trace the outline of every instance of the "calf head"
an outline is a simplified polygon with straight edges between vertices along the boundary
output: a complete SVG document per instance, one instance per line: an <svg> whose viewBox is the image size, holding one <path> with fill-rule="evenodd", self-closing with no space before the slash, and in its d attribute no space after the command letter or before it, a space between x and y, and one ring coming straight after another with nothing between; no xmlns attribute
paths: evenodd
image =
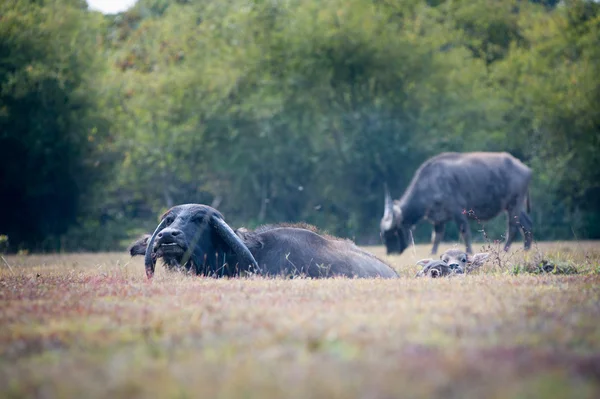
<svg viewBox="0 0 600 399"><path fill-rule="evenodd" d="M417 273L416 277L429 277L433 278L444 277L449 276L455 273L446 263L440 260L425 259L418 262L417 264L424 266L422 270Z"/></svg>
<svg viewBox="0 0 600 399"><path fill-rule="evenodd" d="M177 268L194 269L198 273L200 267L209 264L213 268L218 267L218 253L233 253L242 267L257 266L255 259L243 242L224 221L222 215L215 209L205 205L193 204L186 204L173 207L163 215L159 224L151 236L145 235L129 247L132 256L144 254L147 278L153 277L156 260L161 257L168 268Z"/></svg>
<svg viewBox="0 0 600 399"><path fill-rule="evenodd" d="M463 251L456 249L449 249L440 256L440 260L428 259L423 259L416 263L424 267L417 275L417 277L425 276L436 277L440 277L455 274L461 274L468 273L476 269L482 265L488 257L489 253L478 253L474 255L470 255Z"/></svg>

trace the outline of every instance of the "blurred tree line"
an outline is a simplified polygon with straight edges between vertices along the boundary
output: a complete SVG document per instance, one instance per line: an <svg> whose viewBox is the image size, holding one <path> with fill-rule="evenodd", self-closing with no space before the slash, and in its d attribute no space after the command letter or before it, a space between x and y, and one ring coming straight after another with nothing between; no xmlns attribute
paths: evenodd
<svg viewBox="0 0 600 399"><path fill-rule="evenodd" d="M6 0L0 3L0 199L2 206L0 233L9 235L11 250L101 250L122 248L131 236L154 228L158 214L176 203L197 202L219 207L230 224L252 227L268 222L305 221L364 244L379 244L379 220L383 211L383 182L387 182L395 198L400 197L420 163L441 151L509 151L535 170L531 190L536 239L600 238L600 5L594 1L390 0L188 0L141 0L126 13L105 16L88 10L84 0ZM506 220L502 216L487 226L488 234L501 240ZM425 223L417 229L416 239L427 240L432 228ZM448 238L457 239L456 231L448 230Z"/></svg>

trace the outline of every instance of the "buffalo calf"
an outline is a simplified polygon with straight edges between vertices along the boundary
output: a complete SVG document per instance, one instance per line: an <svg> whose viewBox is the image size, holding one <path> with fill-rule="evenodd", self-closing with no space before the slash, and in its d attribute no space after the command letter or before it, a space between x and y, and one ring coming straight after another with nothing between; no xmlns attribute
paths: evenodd
<svg viewBox="0 0 600 399"><path fill-rule="evenodd" d="M439 260L429 259L423 259L417 262L417 265L423 266L423 269L417 273L416 277L422 277L426 276L435 278L438 277L444 277L459 274L469 273L483 265L483 264L490 254L486 253L480 253L472 255L457 249L449 249L441 255Z"/></svg>

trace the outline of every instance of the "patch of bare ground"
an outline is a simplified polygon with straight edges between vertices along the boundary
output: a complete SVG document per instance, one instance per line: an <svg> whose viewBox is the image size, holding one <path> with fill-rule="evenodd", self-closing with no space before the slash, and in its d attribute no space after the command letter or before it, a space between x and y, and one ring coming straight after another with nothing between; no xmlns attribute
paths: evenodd
<svg viewBox="0 0 600 399"><path fill-rule="evenodd" d="M499 260L489 262L475 274L448 279L415 279L416 260L428 257L429 244L415 247L398 256L387 257L382 247L367 248L397 268L402 277L398 280L304 279L209 279L170 274L159 268L154 282L146 281L141 258L133 260L123 253L5 257L13 270L0 266L0 397L93 397L344 398L438 397L443 398L520 397L568 398L600 398L600 245L595 242L580 243L540 243L528 254L516 248L508 254L498 253ZM534 273L514 267L537 262L535 256L576 267L577 274Z"/></svg>

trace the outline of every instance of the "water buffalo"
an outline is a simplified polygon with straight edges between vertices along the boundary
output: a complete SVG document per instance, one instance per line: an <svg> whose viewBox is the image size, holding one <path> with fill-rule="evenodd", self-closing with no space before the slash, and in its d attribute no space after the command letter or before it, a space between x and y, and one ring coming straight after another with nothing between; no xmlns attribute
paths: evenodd
<svg viewBox="0 0 600 399"><path fill-rule="evenodd" d="M173 207L164 214L158 226L152 235L146 235L134 243L130 249L131 256L144 255L147 278L153 277L157 258L162 258L167 269L181 269L195 274L215 277L226 276L234 276L245 273L253 273L263 275L303 275L314 278L340 276L367 278L371 277L394 278L398 277L397 273L389 266L371 254L360 249L351 241L318 234L312 226L304 225L276 225L264 226L254 231L244 229L232 230L217 210L206 205L186 204Z"/></svg>
<svg viewBox="0 0 600 399"><path fill-rule="evenodd" d="M421 277L426 276L434 278L439 277L443 277L461 274L469 273L478 268L485 262L489 255L488 253L479 253L472 256L458 249L449 249L441 255L439 260L429 259L423 259L416 263L424 268L417 273L416 277Z"/></svg>
<svg viewBox="0 0 600 399"><path fill-rule="evenodd" d="M506 211L508 218L508 233L504 248L507 252L520 227L524 236L524 246L526 250L530 248L532 239L532 221L524 210L525 201L529 213L530 207L528 188L532 173L530 169L509 153L474 152L472 153L442 153L426 161L420 166L402 197L393 201L386 186L384 215L380 223L381 235L389 253L402 253L408 245L410 229L424 218L434 225L432 254L436 253L444 233L445 223L451 220L455 221L465 242L467 252L472 254L471 235L467 217L471 215L482 221L492 219L502 211Z"/></svg>

